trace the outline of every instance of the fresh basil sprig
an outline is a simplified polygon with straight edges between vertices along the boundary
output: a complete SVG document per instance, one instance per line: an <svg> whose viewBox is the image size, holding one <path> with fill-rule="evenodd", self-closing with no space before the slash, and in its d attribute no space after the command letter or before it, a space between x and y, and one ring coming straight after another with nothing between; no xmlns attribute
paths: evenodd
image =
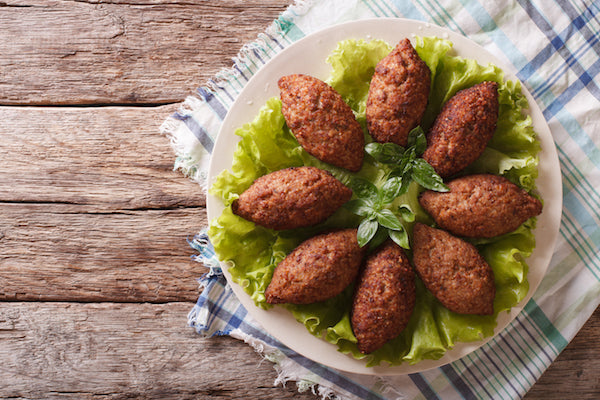
<svg viewBox="0 0 600 400"><path fill-rule="evenodd" d="M391 143L370 143L365 146L365 151L380 163L385 164L389 171L380 188L364 178L352 177L350 184L356 198L346 203L345 208L357 215L363 217L358 227L357 240L361 247L373 240L371 246L376 246L385 240L388 236L401 247L409 249L409 241L407 232L402 222L397 215L401 216L402 220L409 223L414 221L415 215L408 205L402 205L398 207L397 214L390 209L391 204L398 197L406 193L412 181L427 189L444 192L449 190L442 179L424 159L420 158L426 147L426 137L420 126L409 132L408 144L407 148Z"/></svg>
<svg viewBox="0 0 600 400"><path fill-rule="evenodd" d="M358 227L357 239L361 248L375 238L373 245L383 242L388 236L402 247L409 248L407 233L402 223L396 214L388 207L398 195L402 184L398 177L392 177L385 181L381 188L377 188L374 184L365 179L354 177L350 184L357 197L343 205L346 209L359 216L363 217ZM398 214L407 222L414 221L414 214L406 205L398 208Z"/></svg>
<svg viewBox="0 0 600 400"><path fill-rule="evenodd" d="M388 176L393 177L397 176L401 178L403 189L400 194L405 194L411 182L414 181L426 189L442 192L449 191L448 187L443 183L443 179L437 174L431 165L421 157L427 146L426 138L423 130L419 125L408 134L408 145L406 149L394 143L378 143L374 142L370 143L365 146L365 151L377 161L390 167L391 171Z"/></svg>

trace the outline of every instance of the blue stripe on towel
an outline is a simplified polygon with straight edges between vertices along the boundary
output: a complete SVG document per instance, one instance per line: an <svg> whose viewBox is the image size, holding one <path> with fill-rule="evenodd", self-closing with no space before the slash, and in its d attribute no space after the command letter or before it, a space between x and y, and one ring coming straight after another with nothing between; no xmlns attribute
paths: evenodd
<svg viewBox="0 0 600 400"><path fill-rule="evenodd" d="M214 94L205 88L201 86L198 90L199 96L209 105L214 112L218 115L220 119L224 119L227 113L227 109L223 105L214 95Z"/></svg>
<svg viewBox="0 0 600 400"><path fill-rule="evenodd" d="M208 153L212 153L214 146L214 142L202 126L190 115L184 115L177 113L172 116L176 119L181 121L185 123L186 127L190 130L199 141Z"/></svg>

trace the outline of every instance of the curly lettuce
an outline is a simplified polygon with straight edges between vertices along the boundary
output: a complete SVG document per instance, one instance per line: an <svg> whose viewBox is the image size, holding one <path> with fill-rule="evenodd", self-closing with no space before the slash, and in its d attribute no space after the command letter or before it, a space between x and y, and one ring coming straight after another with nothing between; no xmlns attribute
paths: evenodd
<svg viewBox="0 0 600 400"><path fill-rule="evenodd" d="M279 232L257 226L231 213L231 203L259 176L290 166L311 165L328 170L346 184L354 174L377 183L382 175L380 165L367 155L362 169L356 174L326 164L307 154L298 143L285 124L279 98L270 98L254 120L236 130L240 140L236 148L231 170L221 172L209 192L223 199L225 209L221 216L212 221L208 232L219 259L232 265L229 269L234 281L241 285L259 307L268 308L264 294L277 264L303 240L326 229L357 226L360 220L342 208L326 221L315 227ZM359 354L350 323L350 309L353 289L352 285L337 297L323 302L306 305L284 305L311 333L336 345L340 351L366 360L368 366L386 363L396 365L406 362L414 364L425 359L439 359L458 342L478 341L493 334L498 314L512 308L526 296L529 289L526 259L535 247L533 218L513 232L500 237L473 242L494 271L497 291L494 304L495 314L490 316L460 315L447 310L429 293L417 277L417 302L408 326L400 335L370 355ZM529 191L534 190L537 175L539 144L530 119L524 112L528 105L518 82L504 81L503 71L494 65L481 66L474 60L462 58L454 54L451 41L431 37L416 37L415 49L432 71L432 86L428 105L422 125L425 130L430 126L444 103L458 91L485 80L497 81L499 85L499 122L494 136L482 156L469 167L468 173L485 172L502 175ZM332 69L326 81L339 92L354 111L358 121L365 126L365 108L370 79L379 60L389 53L393 47L383 41L346 40L339 43L327 60ZM431 221L418 204L419 187L415 184L407 194L396 200L397 204L407 204L415 214L415 221ZM372 141L365 130L367 142Z"/></svg>

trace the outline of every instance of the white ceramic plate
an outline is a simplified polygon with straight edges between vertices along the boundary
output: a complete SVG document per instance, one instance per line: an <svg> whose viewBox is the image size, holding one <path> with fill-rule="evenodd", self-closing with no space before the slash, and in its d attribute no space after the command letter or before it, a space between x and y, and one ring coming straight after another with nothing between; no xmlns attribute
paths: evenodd
<svg viewBox="0 0 600 400"><path fill-rule="evenodd" d="M219 172L231 168L234 148L239 139L233 132L245 123L252 121L268 98L279 95L277 81L281 76L294 73L302 73L325 79L331 70L325 59L342 39L382 39L393 46L404 37L423 36L435 36L451 40L457 55L477 60L481 64L493 63L503 69L508 80L518 80L501 61L470 40L447 29L417 21L402 19L370 19L356 21L334 26L305 37L284 50L271 60L251 78L226 116L216 142L209 170L210 185ZM419 372L455 361L480 347L492 337L474 343L458 343L439 360L425 360L413 365L365 367L365 362L339 352L336 346L314 336L283 307L274 307L267 311L258 308L240 286L232 281L227 266L223 265L224 273L237 297L253 317L273 336L290 348L308 358L330 367L349 372L374 375L395 375ZM551 134L540 110L524 86L523 91L529 102L534 129L538 133L542 148L540 155L538 189L544 201L544 209L539 217L535 233L537 245L532 255L528 260L530 289L527 297L509 312L502 313L498 316L496 334L506 327L520 312L538 286L545 273L551 257L558 231L562 206L562 193L560 172L556 150ZM221 200L212 196L207 197L208 220L218 217L224 208Z"/></svg>

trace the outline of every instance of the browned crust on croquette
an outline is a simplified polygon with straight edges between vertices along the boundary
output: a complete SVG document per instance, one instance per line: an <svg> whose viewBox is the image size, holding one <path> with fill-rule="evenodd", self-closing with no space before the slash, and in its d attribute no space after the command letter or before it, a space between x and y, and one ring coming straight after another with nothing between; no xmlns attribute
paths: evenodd
<svg viewBox="0 0 600 400"><path fill-rule="evenodd" d="M381 347L388 341L398 336L407 325L414 308L416 300L415 275L407 257L402 248L390 240L389 240L369 256L361 273L355 291L351 315L351 322L359 351L365 354L371 353Z"/></svg>
<svg viewBox="0 0 600 400"><path fill-rule="evenodd" d="M281 92L282 112L288 126L302 147L310 154L324 162L356 172L361 168L364 156L364 134L349 105L345 103L341 95L326 83L314 77L300 74L294 74L279 78L278 85Z"/></svg>
<svg viewBox="0 0 600 400"><path fill-rule="evenodd" d="M271 281L265 292L266 301L271 304L287 303L300 304L308 304L326 300L340 294L357 276L365 250L359 246L356 237L357 229L345 229L315 236L303 242L296 248L276 267Z"/></svg>
<svg viewBox="0 0 600 400"><path fill-rule="evenodd" d="M462 314L469 314L490 315L494 313L493 305L495 294L494 272L474 246L442 230L433 228L417 222L413 231L413 261L417 273L427 288L445 307L454 312Z"/></svg>
<svg viewBox="0 0 600 400"><path fill-rule="evenodd" d="M325 220L352 197L352 190L345 186L330 173L315 167L302 166L283 169L260 177L231 204L233 213L243 218L265 227L277 230L291 229L315 225Z"/></svg>
<svg viewBox="0 0 600 400"><path fill-rule="evenodd" d="M446 102L426 136L428 145L423 157L435 170L441 177L450 177L461 171L478 158L482 153L495 132L499 110L497 82L486 81L458 92Z"/></svg>
<svg viewBox="0 0 600 400"><path fill-rule="evenodd" d="M370 86L366 107L366 116L368 131L376 142L392 142L402 146L407 146L408 133L420 123L427 105L431 82L431 73L427 65L421 59L407 37L399 42L393 50L377 64Z"/></svg>
<svg viewBox="0 0 600 400"><path fill-rule="evenodd" d="M542 202L503 177L490 174L476 174L454 179L446 184L451 189L447 192L424 191L419 198L420 204L430 215L440 227L458 236L477 238L488 238L512 232L528 219L538 215L542 212Z"/></svg>

